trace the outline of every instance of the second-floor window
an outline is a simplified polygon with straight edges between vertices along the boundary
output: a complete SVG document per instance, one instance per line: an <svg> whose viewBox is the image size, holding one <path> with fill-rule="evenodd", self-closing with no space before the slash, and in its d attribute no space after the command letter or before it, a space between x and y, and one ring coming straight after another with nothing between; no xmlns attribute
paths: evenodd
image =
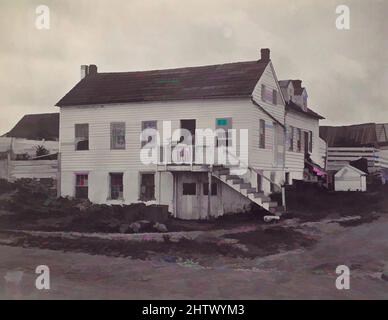
<svg viewBox="0 0 388 320"><path fill-rule="evenodd" d="M116 123L111 123L111 149L125 149L125 144L126 146L125 139L125 123L123 122L114 122Z"/></svg>
<svg viewBox="0 0 388 320"><path fill-rule="evenodd" d="M259 148L265 149L265 120L262 120L262 118L259 122Z"/></svg>
<svg viewBox="0 0 388 320"><path fill-rule="evenodd" d="M147 145L148 146L153 147L151 146L156 146L157 142L156 139L157 121L153 120L149 121L142 121L142 126L141 131L142 129L141 138L141 146L142 148Z"/></svg>
<svg viewBox="0 0 388 320"><path fill-rule="evenodd" d="M78 150L89 150L89 124L75 124L75 149Z"/></svg>
<svg viewBox="0 0 388 320"><path fill-rule="evenodd" d="M275 105L277 105L277 90L273 89L272 96L272 103Z"/></svg>
<svg viewBox="0 0 388 320"><path fill-rule="evenodd" d="M294 149L294 128L293 126L289 126L288 134L289 144L289 151L293 151Z"/></svg>
<svg viewBox="0 0 388 320"><path fill-rule="evenodd" d="M302 130L298 128L297 131L297 152L301 152L302 150Z"/></svg>

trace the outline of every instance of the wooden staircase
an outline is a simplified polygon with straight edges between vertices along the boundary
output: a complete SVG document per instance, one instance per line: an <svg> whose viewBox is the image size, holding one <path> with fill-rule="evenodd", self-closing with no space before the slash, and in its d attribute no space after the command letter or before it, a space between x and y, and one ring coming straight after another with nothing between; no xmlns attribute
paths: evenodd
<svg viewBox="0 0 388 320"><path fill-rule="evenodd" d="M227 185L239 193L264 209L268 211L272 214L280 216L284 212L284 208L274 201L272 201L270 197L265 195L263 192L257 192L256 188L252 187L251 183L244 181L244 179L236 175L231 174L230 168L223 168L216 170L212 172L212 176L213 176Z"/></svg>

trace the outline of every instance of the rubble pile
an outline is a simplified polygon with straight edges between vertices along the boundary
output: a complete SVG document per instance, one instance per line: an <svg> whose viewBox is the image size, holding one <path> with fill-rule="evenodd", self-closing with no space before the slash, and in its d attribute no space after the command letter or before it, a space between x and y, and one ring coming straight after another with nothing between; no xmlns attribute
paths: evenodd
<svg viewBox="0 0 388 320"><path fill-rule="evenodd" d="M154 232L167 232L166 222L169 218L168 206L160 205L146 205L142 203L138 203L127 205L103 205L93 204L88 200L58 197L52 194L51 186L45 182L25 179L11 183L0 179L0 212L9 212L0 216L0 228L24 229L52 231L106 232L121 233Z"/></svg>

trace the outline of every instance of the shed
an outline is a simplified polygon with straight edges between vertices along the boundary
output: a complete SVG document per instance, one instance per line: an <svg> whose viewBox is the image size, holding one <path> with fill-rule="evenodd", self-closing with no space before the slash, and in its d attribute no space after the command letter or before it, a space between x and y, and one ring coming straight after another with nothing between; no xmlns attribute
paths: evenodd
<svg viewBox="0 0 388 320"><path fill-rule="evenodd" d="M335 191L360 191L365 192L367 188L366 187L366 179L367 173L354 167L350 165L346 165L335 174Z"/></svg>

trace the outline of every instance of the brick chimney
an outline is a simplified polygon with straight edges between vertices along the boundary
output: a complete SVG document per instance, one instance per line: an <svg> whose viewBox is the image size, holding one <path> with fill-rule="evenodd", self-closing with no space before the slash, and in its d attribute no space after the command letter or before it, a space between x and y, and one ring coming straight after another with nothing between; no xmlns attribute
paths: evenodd
<svg viewBox="0 0 388 320"><path fill-rule="evenodd" d="M301 83L302 85L302 80L293 80L293 83L295 91L300 92L302 91L302 88Z"/></svg>
<svg viewBox="0 0 388 320"><path fill-rule="evenodd" d="M86 77L86 76L91 75L97 74L97 66L93 64L91 65L81 65L81 80Z"/></svg>
<svg viewBox="0 0 388 320"><path fill-rule="evenodd" d="M87 74L92 75L97 74L97 66L93 64L91 65L89 65L89 73Z"/></svg>
<svg viewBox="0 0 388 320"><path fill-rule="evenodd" d="M87 76L89 71L89 67L86 65L81 65L81 80Z"/></svg>
<svg viewBox="0 0 388 320"><path fill-rule="evenodd" d="M269 62L270 60L270 49L266 48L262 48L261 51L261 57L260 62Z"/></svg>

